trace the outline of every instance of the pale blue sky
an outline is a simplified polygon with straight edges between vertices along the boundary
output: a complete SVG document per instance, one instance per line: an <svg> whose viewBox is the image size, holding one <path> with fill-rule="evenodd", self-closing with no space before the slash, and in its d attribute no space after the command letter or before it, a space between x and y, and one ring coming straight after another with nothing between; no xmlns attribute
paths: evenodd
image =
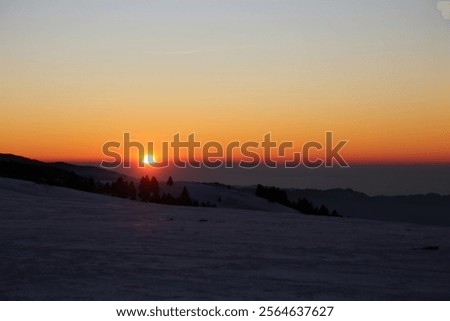
<svg viewBox="0 0 450 321"><path fill-rule="evenodd" d="M384 50L388 46L393 51L415 50L426 51L433 56L441 47L447 49L450 36L450 22L443 19L436 7L437 1L431 0L362 1L350 0L337 1L331 0L314 1L282 0L218 0L188 1L184 0L148 1L54 1L42 0L38 1L2 0L0 4L0 33L2 56L18 55L30 58L54 52L70 55L84 55L90 50L110 50L109 54L123 54L123 50L134 50L141 49L147 53L169 53L241 49L247 46L255 51L267 49L293 51L302 47L313 48L318 47L349 53L349 49L362 50ZM333 53L318 51L322 55Z"/></svg>

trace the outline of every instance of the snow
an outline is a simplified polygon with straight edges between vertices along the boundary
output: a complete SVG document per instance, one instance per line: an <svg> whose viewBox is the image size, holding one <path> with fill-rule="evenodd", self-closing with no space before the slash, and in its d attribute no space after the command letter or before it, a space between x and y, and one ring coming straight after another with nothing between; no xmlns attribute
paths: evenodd
<svg viewBox="0 0 450 321"><path fill-rule="evenodd" d="M353 219L305 216L297 213L219 208L201 208L168 206L144 203L15 180L0 178L0 300L405 300L450 300L450 231L448 227L427 226ZM438 250L422 250L427 246L439 246Z"/></svg>
<svg viewBox="0 0 450 321"><path fill-rule="evenodd" d="M225 208L278 212L286 212L297 213L297 211L293 209L277 203L270 202L265 199L255 196L253 190L251 194L247 191L240 190L235 187L231 187L229 188L225 185L205 183L189 182L175 182L174 186L168 186L165 184L160 184L161 193L170 193L171 195L176 197L181 194L183 188L185 185L191 198L200 202L207 202L214 203L216 207Z"/></svg>

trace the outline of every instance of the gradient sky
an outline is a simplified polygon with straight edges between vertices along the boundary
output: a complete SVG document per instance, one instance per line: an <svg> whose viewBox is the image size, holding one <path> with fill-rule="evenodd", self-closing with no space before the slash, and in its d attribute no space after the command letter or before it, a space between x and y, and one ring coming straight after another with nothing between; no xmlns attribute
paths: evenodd
<svg viewBox="0 0 450 321"><path fill-rule="evenodd" d="M103 142L121 139L123 132L130 132L137 141L170 139L177 131L186 136L193 131L203 141L210 139L222 141L260 139L270 130L276 140L292 140L299 144L312 139L323 139L324 131L334 131L336 138L351 140L343 153L349 160L373 163L450 163L450 19L450 3L446 2L433 0L321 1L275 0L200 0L54 1L0 1L0 151L45 160L85 160L100 159Z"/></svg>

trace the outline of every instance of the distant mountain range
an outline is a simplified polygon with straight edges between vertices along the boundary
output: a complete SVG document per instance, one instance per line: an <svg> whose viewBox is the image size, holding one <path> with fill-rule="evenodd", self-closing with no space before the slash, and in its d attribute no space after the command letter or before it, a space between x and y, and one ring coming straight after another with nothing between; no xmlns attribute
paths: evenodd
<svg viewBox="0 0 450 321"><path fill-rule="evenodd" d="M312 189L292 189L284 189L290 201L296 201L303 198L309 200L316 206L326 205L328 207L336 210L345 217L349 217L382 221L403 222L418 224L423 224L444 226L450 226L450 195L441 195L432 193L428 194L388 196L372 196L350 189L330 189L326 190ZM240 187L241 190L254 195L257 187Z"/></svg>
<svg viewBox="0 0 450 321"><path fill-rule="evenodd" d="M330 207L335 209L340 213L346 216L365 219L371 219L383 221L391 221L438 225L446 225L450 226L450 195L445 196L436 194L397 196L371 196L349 189L335 189L325 190L303 189L290 189L286 191L291 199L306 198L316 204L325 204Z"/></svg>

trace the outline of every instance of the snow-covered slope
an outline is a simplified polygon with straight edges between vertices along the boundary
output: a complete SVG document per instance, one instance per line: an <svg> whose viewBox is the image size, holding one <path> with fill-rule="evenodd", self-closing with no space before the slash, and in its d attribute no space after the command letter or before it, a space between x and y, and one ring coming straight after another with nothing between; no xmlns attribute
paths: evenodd
<svg viewBox="0 0 450 321"><path fill-rule="evenodd" d="M295 210L277 203L270 202L265 199L255 196L254 193L250 193L239 189L235 187L218 184L190 182L175 182L175 184L171 186L167 186L166 184L160 184L161 193L169 193L175 197L181 194L184 185L187 189L192 199L205 203L208 202L213 203L216 207L223 208L241 209L250 210L257 210L275 212L284 212L299 213Z"/></svg>
<svg viewBox="0 0 450 321"><path fill-rule="evenodd" d="M343 299L370 300L374 299L385 300L404 299L419 300L450 299L450 229L437 227L349 219L305 216L298 213L253 211L214 208L175 207L143 203L26 182L0 178L0 299L7 300L82 300L183 300L195 299L204 300L259 299L282 300L338 300Z"/></svg>

